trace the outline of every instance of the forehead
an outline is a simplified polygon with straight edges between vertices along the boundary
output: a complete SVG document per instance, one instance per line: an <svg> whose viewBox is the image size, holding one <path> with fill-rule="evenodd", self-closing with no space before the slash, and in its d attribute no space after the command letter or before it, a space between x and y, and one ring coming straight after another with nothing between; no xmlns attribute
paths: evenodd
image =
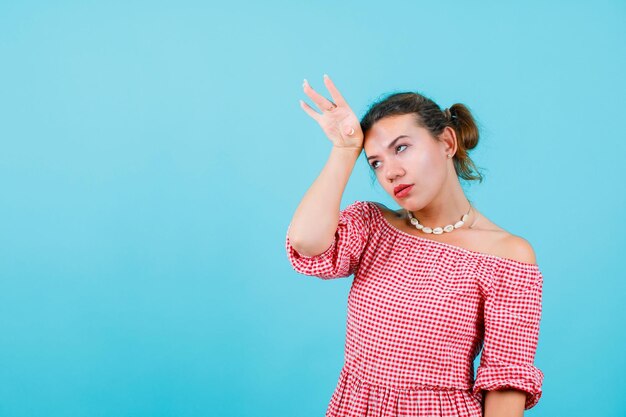
<svg viewBox="0 0 626 417"><path fill-rule="evenodd" d="M385 117L374 123L367 132L364 139L364 147L367 153L368 148L372 153L377 149L381 149L398 136L403 135L407 135L414 137L427 134L427 130L417 125L416 119L414 114L404 114Z"/></svg>

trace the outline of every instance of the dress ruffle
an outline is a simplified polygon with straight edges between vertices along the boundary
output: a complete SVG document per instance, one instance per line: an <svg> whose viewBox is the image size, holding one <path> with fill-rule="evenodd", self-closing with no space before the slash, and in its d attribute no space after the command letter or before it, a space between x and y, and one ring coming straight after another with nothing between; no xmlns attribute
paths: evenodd
<svg viewBox="0 0 626 417"><path fill-rule="evenodd" d="M362 380L344 365L339 376L339 380L326 412L326 417L396 417L400 416L431 417L442 417L454 415L460 417L473 417L481 414L481 404L472 394L470 389L465 389L438 387L426 387L418 389L401 389L368 383ZM433 410L437 410L434 415Z"/></svg>

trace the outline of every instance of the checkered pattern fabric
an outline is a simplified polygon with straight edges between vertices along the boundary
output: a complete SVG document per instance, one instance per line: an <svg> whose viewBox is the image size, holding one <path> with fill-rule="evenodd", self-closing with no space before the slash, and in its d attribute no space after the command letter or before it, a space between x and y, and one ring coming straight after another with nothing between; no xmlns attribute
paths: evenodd
<svg viewBox="0 0 626 417"><path fill-rule="evenodd" d="M389 223L377 205L371 202L357 201L340 211L339 224L332 243L322 254L305 257L293 248L288 236L285 243L288 257L296 272L325 279L354 276L348 297L348 306L344 364L326 412L326 417L469 416L481 416L484 391L513 387L526 393L525 410L533 407L542 395L543 372L534 366L541 314L543 277L537 265L474 251L404 232ZM481 359L474 378L473 361L482 350Z"/></svg>

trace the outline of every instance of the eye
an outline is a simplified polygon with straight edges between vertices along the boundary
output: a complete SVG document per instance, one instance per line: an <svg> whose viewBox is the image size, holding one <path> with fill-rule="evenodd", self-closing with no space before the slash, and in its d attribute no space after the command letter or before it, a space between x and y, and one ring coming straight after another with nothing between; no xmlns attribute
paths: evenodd
<svg viewBox="0 0 626 417"><path fill-rule="evenodd" d="M376 162L380 162L376 160L371 163L372 168L375 170L379 167L375 165ZM407 147L407 145L398 145L397 147L396 145L396 150L401 147Z"/></svg>

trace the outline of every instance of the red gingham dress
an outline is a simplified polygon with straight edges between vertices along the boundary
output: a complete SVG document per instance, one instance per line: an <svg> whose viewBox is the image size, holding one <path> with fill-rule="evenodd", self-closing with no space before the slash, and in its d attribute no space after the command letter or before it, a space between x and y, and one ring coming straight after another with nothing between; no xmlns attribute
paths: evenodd
<svg viewBox="0 0 626 417"><path fill-rule="evenodd" d="M325 279L355 275L349 292L344 364L326 412L326 417L414 417L482 417L483 391L508 387L526 391L525 410L533 407L542 395L543 372L534 365L540 323L543 277L537 265L473 251L404 232L389 223L377 205L371 202L356 201L340 212L338 229L330 247L324 253L311 257L300 255L286 238L287 255L296 272ZM482 354L475 381L473 362L482 348Z"/></svg>

